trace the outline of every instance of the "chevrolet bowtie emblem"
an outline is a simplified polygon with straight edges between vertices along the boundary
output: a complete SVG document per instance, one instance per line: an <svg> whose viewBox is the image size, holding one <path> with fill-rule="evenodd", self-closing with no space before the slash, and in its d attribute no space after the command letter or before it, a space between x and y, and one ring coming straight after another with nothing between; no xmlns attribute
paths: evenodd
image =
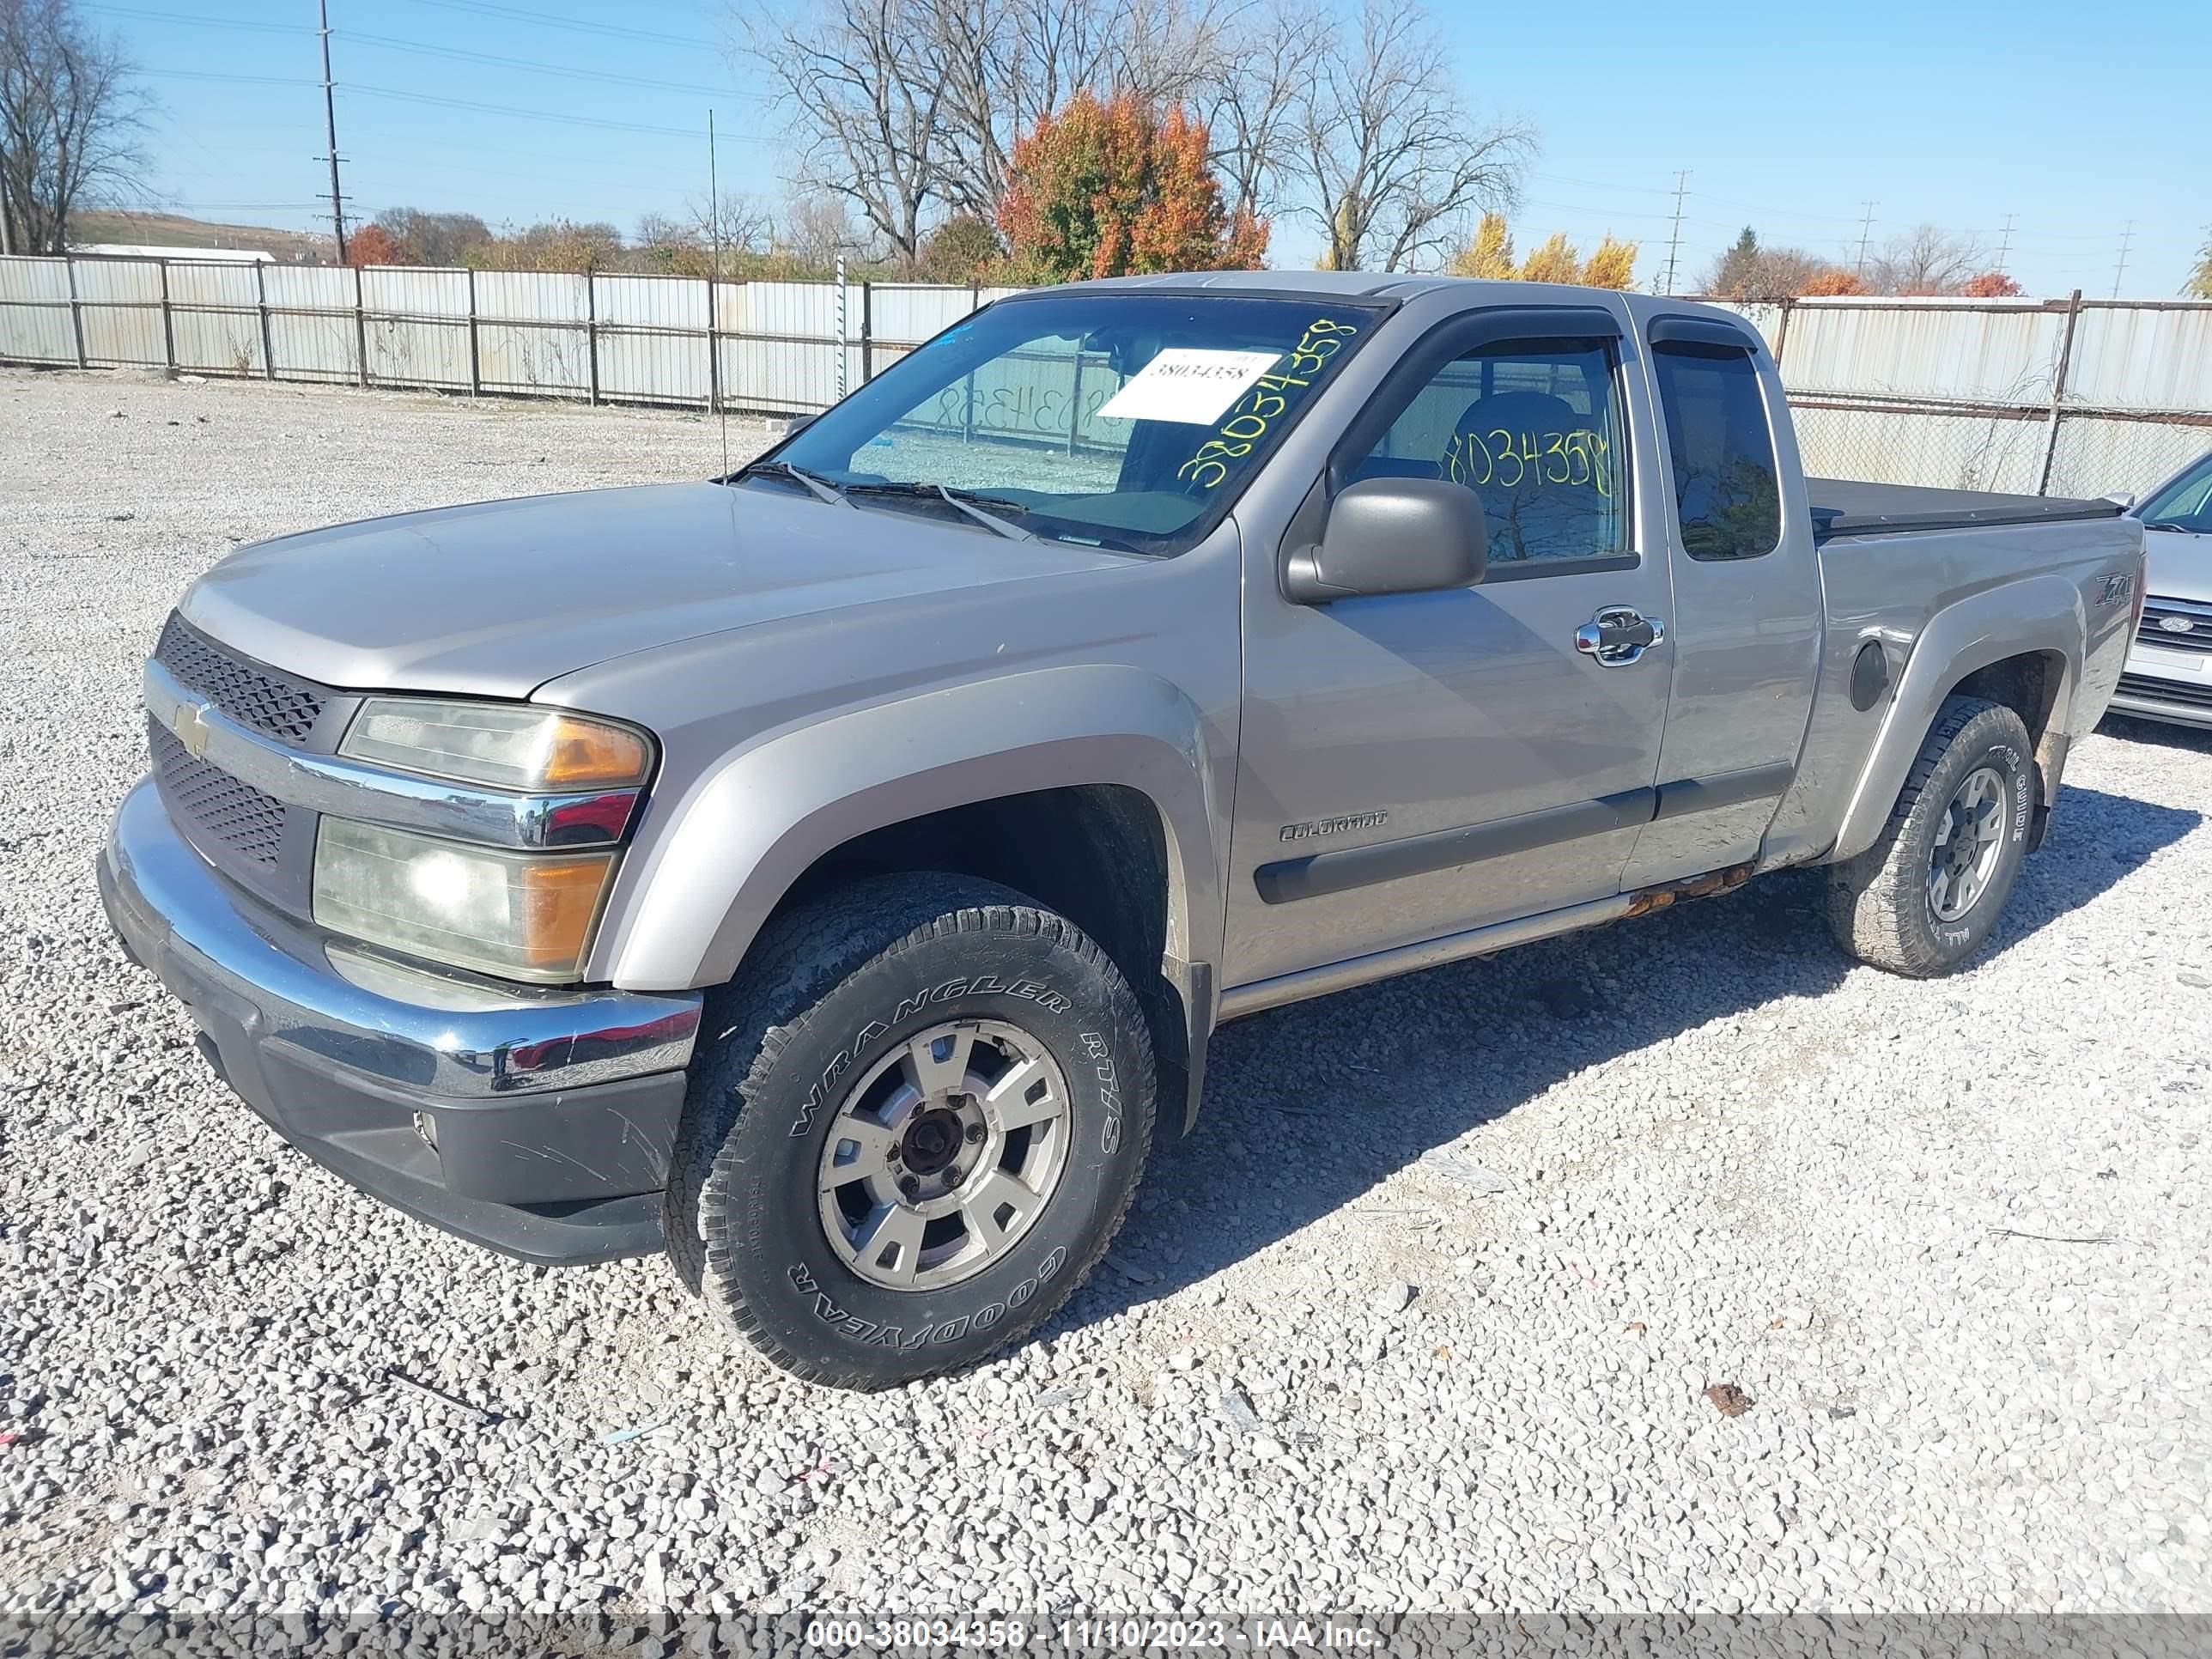
<svg viewBox="0 0 2212 1659"><path fill-rule="evenodd" d="M177 738L188 754L196 758L204 758L211 734L211 728L206 718L206 705L196 704L180 709L174 731Z"/></svg>

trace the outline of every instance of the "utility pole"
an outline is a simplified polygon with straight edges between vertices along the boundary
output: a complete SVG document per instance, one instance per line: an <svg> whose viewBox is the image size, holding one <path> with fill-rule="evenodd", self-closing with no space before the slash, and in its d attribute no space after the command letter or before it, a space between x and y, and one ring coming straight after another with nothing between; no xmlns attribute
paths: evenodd
<svg viewBox="0 0 2212 1659"><path fill-rule="evenodd" d="M2005 271L2008 262L2010 240L2013 234L2016 215L2008 212L2002 231L2001 241L1995 268L2000 272Z"/></svg>
<svg viewBox="0 0 2212 1659"><path fill-rule="evenodd" d="M718 356L719 348L714 331L721 255L720 220L714 112L711 107L708 112L710 190L709 203L712 264L708 285L708 337L709 355ZM723 476L729 474L726 417L726 401L719 395L719 361L710 363L709 383L714 392Z"/></svg>
<svg viewBox="0 0 2212 1659"><path fill-rule="evenodd" d="M1870 238L1871 225L1876 204L1871 200L1863 203L1865 210L1862 228L1862 235L1858 248L1855 267L1856 273L1863 276L1865 269L1868 247Z"/></svg>
<svg viewBox="0 0 2212 1659"><path fill-rule="evenodd" d="M330 169L331 207L337 262L341 266L349 263L345 225L340 183L338 149L335 129L334 95L331 62L328 0L319 0L319 30L326 121L327 157Z"/></svg>
<svg viewBox="0 0 2212 1659"><path fill-rule="evenodd" d="M1662 292L1670 295L1674 293L1680 244L1687 170L1678 170L1672 234L1670 237L1668 257Z"/></svg>
<svg viewBox="0 0 2212 1659"><path fill-rule="evenodd" d="M2122 282L2128 259L2132 234L2132 219L2124 229L2120 245L2112 297L2117 300L2120 295Z"/></svg>

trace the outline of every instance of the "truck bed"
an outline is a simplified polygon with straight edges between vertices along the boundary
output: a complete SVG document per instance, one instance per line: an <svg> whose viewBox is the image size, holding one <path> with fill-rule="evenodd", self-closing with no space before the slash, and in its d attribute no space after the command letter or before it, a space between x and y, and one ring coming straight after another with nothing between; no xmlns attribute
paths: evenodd
<svg viewBox="0 0 2212 1659"><path fill-rule="evenodd" d="M1864 535L1894 535L2009 525L2118 518L2124 510L2113 501L1994 493L1839 479L1808 478L1808 487L1817 541Z"/></svg>

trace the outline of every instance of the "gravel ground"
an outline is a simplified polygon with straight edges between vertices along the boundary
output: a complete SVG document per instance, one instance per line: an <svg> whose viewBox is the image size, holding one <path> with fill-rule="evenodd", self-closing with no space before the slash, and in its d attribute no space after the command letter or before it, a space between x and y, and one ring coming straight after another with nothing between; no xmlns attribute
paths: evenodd
<svg viewBox="0 0 2212 1659"><path fill-rule="evenodd" d="M315 523L455 500L708 472L714 428L699 418L321 390L0 371L0 595L15 670L0 685L14 875L0 893L7 1018L0 1042L0 1608L66 1634L97 1609L728 1611L744 1607L1293 1608L2212 1611L2212 1231L2204 1124L2212 1043L2212 739L2116 720L2077 750L2050 846L2028 865L1998 949L1960 978L1920 985L1844 964L1796 875L1640 922L1255 1018L1219 1037L1198 1133L1163 1147L1114 1258L1036 1342L967 1375L870 1398L810 1389L721 1339L659 1261L552 1273L495 1259L374 1205L288 1150L230 1099L193 1050L187 1018L110 942L90 872L110 812L143 764L135 668L179 590L232 544ZM1707 1396L1722 1383L1753 1402L1730 1417Z"/></svg>

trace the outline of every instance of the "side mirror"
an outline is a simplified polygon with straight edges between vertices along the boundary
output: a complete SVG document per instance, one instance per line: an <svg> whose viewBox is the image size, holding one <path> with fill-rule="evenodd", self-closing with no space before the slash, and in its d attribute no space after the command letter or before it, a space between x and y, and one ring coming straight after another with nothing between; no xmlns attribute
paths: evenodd
<svg viewBox="0 0 2212 1659"><path fill-rule="evenodd" d="M1331 504L1319 544L1293 552L1284 574L1285 595L1294 604L1321 605L1347 598L1462 588L1479 584L1485 575L1488 536L1485 511L1478 495L1460 484L1437 479L1372 477L1344 488Z"/></svg>
<svg viewBox="0 0 2212 1659"><path fill-rule="evenodd" d="M2132 509L2136 504L2137 498L2133 492L2110 492L2100 498L2115 505L2125 513Z"/></svg>
<svg viewBox="0 0 2212 1659"><path fill-rule="evenodd" d="M819 417L821 410L787 418L783 428L782 436L787 439L796 434Z"/></svg>

